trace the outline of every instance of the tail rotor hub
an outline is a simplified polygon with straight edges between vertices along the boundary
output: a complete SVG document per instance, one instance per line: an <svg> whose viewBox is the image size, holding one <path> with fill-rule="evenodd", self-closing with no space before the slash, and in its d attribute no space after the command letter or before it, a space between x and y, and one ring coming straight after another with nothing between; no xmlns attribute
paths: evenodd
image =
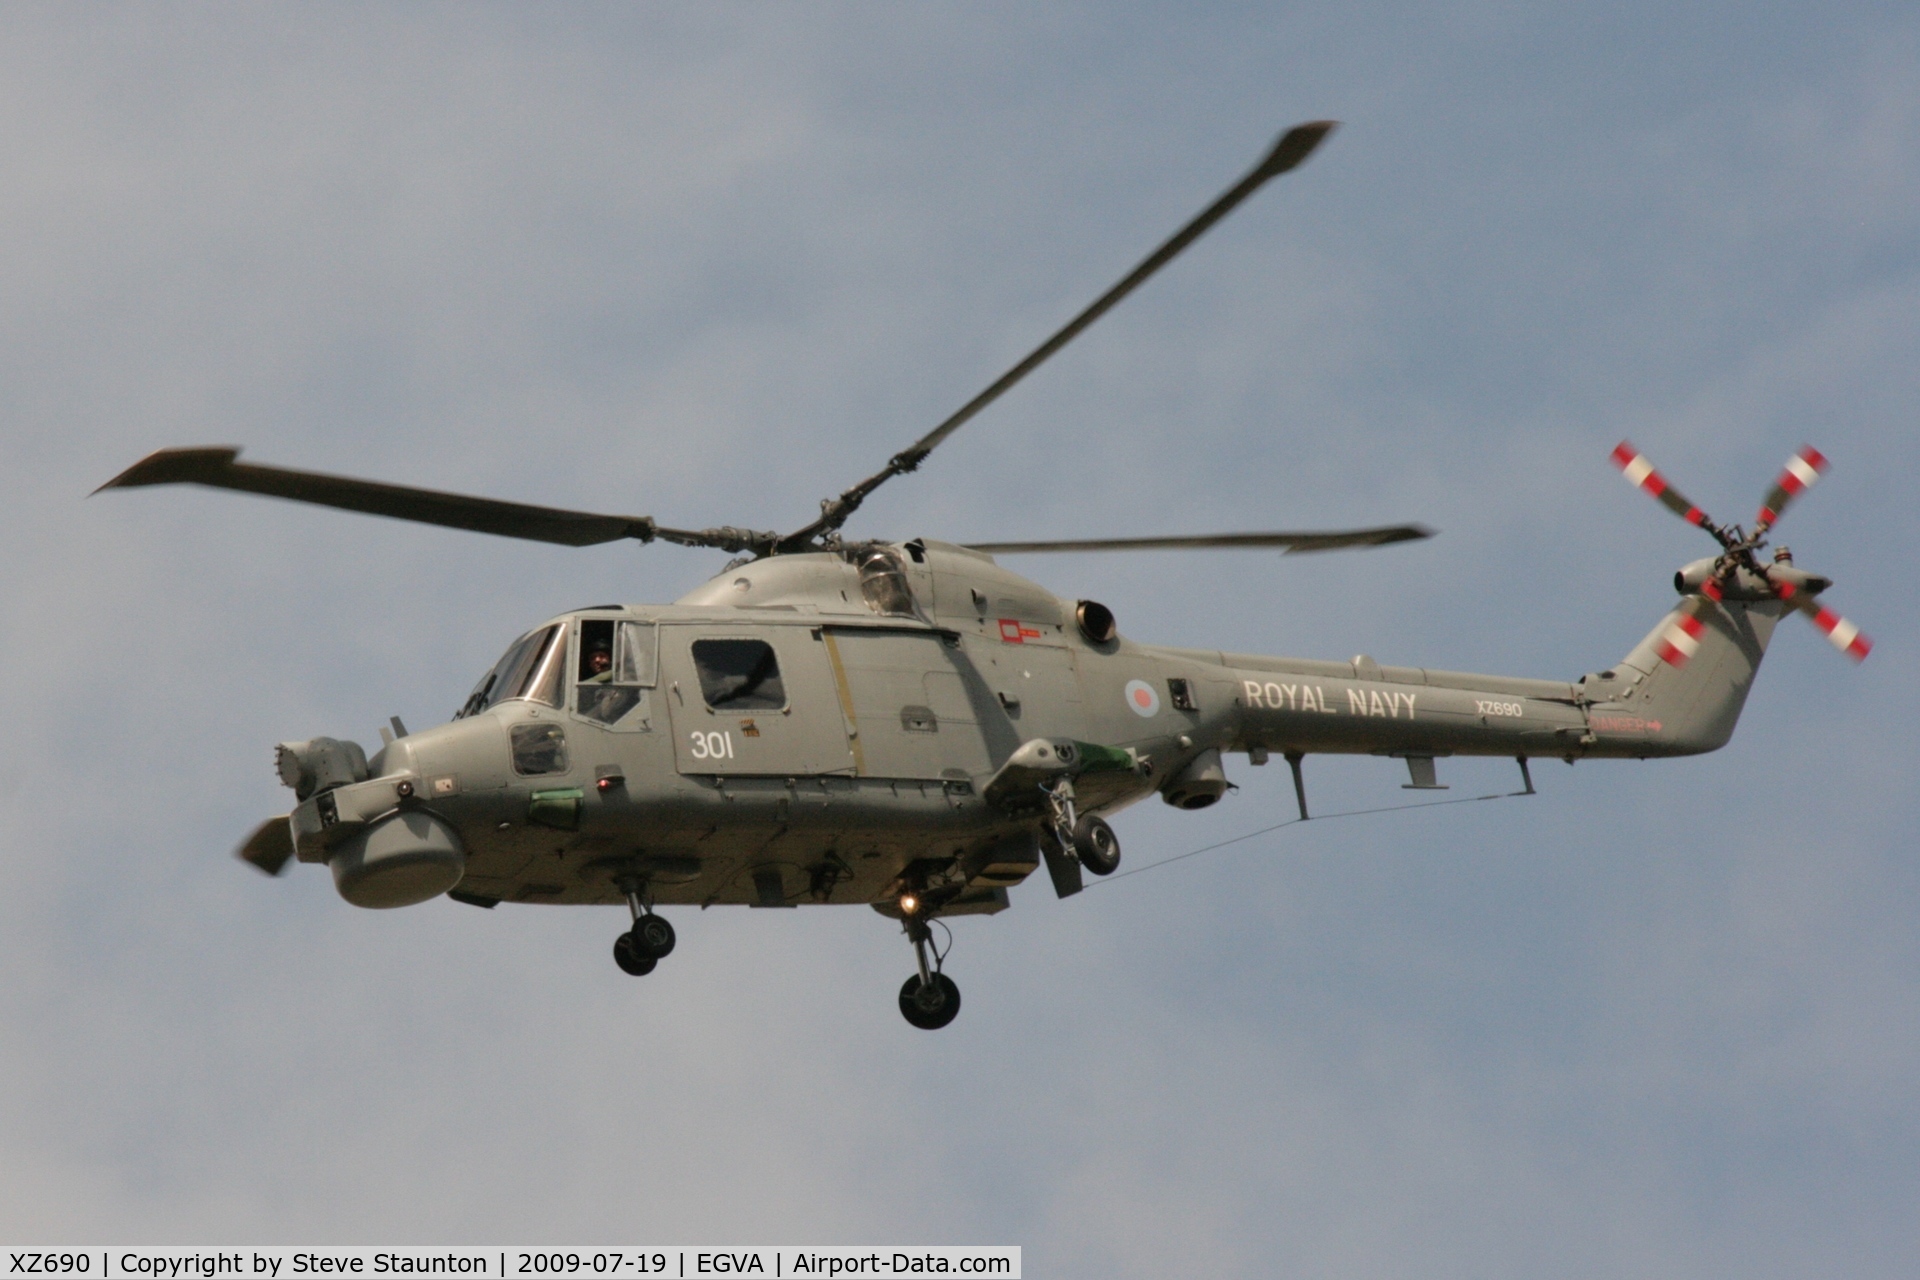
<svg viewBox="0 0 1920 1280"><path fill-rule="evenodd" d="M1789 548L1777 547L1770 562L1763 564L1757 554L1767 546L1766 536L1795 498L1815 483L1829 467L1828 459L1809 444L1796 451L1764 498L1751 533L1738 524L1719 525L1680 493L1628 442L1622 441L1611 456L1630 483L1643 490L1688 523L1704 529L1720 543L1723 552L1711 561L1688 566L1675 575L1675 587L1688 597L1689 616L1695 616L1709 601L1778 599L1806 615L1836 647L1856 661L1865 659L1872 642L1852 623L1821 605L1818 596L1832 585L1831 580L1796 568Z"/></svg>

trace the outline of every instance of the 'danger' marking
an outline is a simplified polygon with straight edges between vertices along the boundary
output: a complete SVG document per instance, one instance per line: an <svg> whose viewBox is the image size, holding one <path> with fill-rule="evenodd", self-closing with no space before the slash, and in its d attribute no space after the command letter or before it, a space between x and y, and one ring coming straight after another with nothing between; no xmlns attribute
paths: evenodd
<svg viewBox="0 0 1920 1280"><path fill-rule="evenodd" d="M1597 715L1590 716L1590 727L1597 731L1641 733L1647 732L1658 733L1663 727L1658 719L1650 720L1635 716L1613 715Z"/></svg>

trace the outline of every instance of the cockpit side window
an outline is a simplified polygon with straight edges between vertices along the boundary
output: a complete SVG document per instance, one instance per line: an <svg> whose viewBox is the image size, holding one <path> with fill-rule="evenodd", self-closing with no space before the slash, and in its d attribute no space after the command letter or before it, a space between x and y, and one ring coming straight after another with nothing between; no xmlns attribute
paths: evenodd
<svg viewBox="0 0 1920 1280"><path fill-rule="evenodd" d="M584 619L580 625L579 668L577 678L581 683L610 683L613 679L613 645L615 624L613 619Z"/></svg>
<svg viewBox="0 0 1920 1280"><path fill-rule="evenodd" d="M610 726L622 720L644 700L644 687L655 683L656 630L653 624L590 618L581 620L575 709L579 715Z"/></svg>
<svg viewBox="0 0 1920 1280"><path fill-rule="evenodd" d="M783 709L787 701L776 657L771 646L764 641L743 639L704 639L692 642L692 653L706 703L711 709L727 712Z"/></svg>
<svg viewBox="0 0 1920 1280"><path fill-rule="evenodd" d="M651 622L623 621L619 624L615 682L651 687L656 681L657 659L657 627Z"/></svg>

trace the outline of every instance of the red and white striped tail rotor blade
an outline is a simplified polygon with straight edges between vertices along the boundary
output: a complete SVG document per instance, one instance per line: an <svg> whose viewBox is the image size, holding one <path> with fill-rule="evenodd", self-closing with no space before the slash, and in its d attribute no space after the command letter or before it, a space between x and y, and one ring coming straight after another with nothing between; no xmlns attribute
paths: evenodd
<svg viewBox="0 0 1920 1280"><path fill-rule="evenodd" d="M1699 649L1705 626L1702 616L1708 606L1708 600L1702 596L1690 596L1673 615L1655 645L1657 656L1676 669L1684 667Z"/></svg>
<svg viewBox="0 0 1920 1280"><path fill-rule="evenodd" d="M1830 465L1827 458L1810 445L1803 447L1789 459L1774 486L1767 494L1757 516L1757 524L1763 528L1772 527L1792 500L1814 484Z"/></svg>
<svg viewBox="0 0 1920 1280"><path fill-rule="evenodd" d="M1871 651L1872 642L1855 624L1820 604L1818 598L1803 593L1791 599L1791 603L1810 618L1814 624L1836 648L1856 662L1863 661Z"/></svg>
<svg viewBox="0 0 1920 1280"><path fill-rule="evenodd" d="M1698 526L1710 525L1706 514L1670 486L1664 477L1628 441L1622 441L1612 453L1611 459L1621 470L1630 483L1644 490L1689 523Z"/></svg>

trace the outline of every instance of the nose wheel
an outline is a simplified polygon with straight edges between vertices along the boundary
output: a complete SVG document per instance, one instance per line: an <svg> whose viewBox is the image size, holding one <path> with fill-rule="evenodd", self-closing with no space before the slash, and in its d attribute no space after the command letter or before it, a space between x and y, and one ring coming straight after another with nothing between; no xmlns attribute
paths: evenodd
<svg viewBox="0 0 1920 1280"><path fill-rule="evenodd" d="M637 953L633 950L631 933L622 933L616 938L613 948L614 961L622 971L633 976L643 976L652 972L658 963L658 958Z"/></svg>
<svg viewBox="0 0 1920 1280"><path fill-rule="evenodd" d="M667 919L648 912L637 917L628 936L635 952L659 960L671 953L676 943L675 931Z"/></svg>
<svg viewBox="0 0 1920 1280"><path fill-rule="evenodd" d="M921 1029L932 1030L944 1027L956 1017L960 1007L961 995L954 981L942 973L935 972L928 983L916 974L908 978L899 995L899 1004L902 1014L910 1024Z"/></svg>
<svg viewBox="0 0 1920 1280"><path fill-rule="evenodd" d="M909 977L900 991L898 1001L902 1015L914 1027L925 1030L941 1029L953 1021L960 1009L961 995L957 984L939 969L945 953L935 951L931 944L930 920L917 916L908 916L905 922L907 933L914 947L919 972Z"/></svg>
<svg viewBox="0 0 1920 1280"><path fill-rule="evenodd" d="M660 960L673 951L676 941L676 935L670 921L653 913L640 885L622 885L633 919L632 928L615 939L613 950L615 962L622 971L633 976L643 976L652 972Z"/></svg>

